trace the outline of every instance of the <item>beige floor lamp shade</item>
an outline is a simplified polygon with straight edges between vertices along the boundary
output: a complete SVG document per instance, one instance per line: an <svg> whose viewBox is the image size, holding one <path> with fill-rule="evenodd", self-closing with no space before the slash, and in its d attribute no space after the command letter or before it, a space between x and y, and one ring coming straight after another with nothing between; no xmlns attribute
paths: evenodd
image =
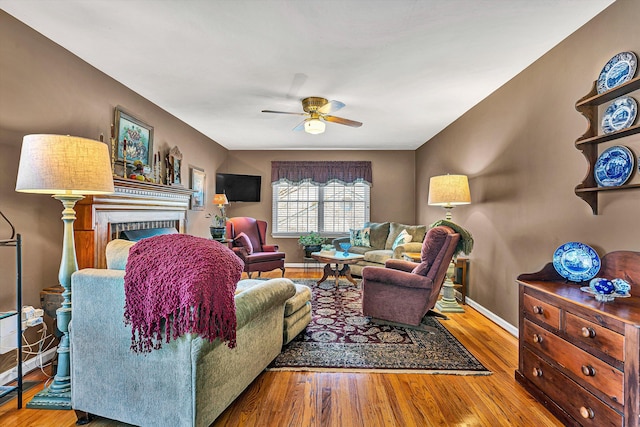
<svg viewBox="0 0 640 427"><path fill-rule="evenodd" d="M93 140L77 137L57 135L41 135L28 135L24 137L16 186L16 191L30 193L88 195L113 193L114 189L108 148L106 144Z"/></svg>
<svg viewBox="0 0 640 427"><path fill-rule="evenodd" d="M114 189L110 158L107 144L79 137L40 134L25 136L23 140L16 187L17 192L48 194L61 201L64 207L62 218L64 225L64 232L61 261L58 278L64 289L62 306L56 311L57 328L63 333L57 350L58 360L58 368L54 379L50 386L40 392L27 404L27 408L56 409L71 409L70 347L68 329L72 314L71 287L71 276L78 268L74 242L73 225L75 218L74 205L86 195L95 195L113 193Z"/></svg>

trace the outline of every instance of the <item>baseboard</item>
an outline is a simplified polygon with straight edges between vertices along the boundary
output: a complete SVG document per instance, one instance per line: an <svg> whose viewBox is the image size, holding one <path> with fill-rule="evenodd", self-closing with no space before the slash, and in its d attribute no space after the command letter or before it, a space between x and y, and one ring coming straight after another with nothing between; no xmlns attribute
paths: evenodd
<svg viewBox="0 0 640 427"><path fill-rule="evenodd" d="M302 268L309 269L311 268L316 269L320 269L324 267L324 264L314 262L311 262L307 263L285 263L285 269L288 268Z"/></svg>
<svg viewBox="0 0 640 427"><path fill-rule="evenodd" d="M23 372L23 376L27 373L37 368L40 364L40 356L35 356L23 362L22 367ZM0 374L0 384L7 384L17 379L17 367L13 367L13 368L4 372ZM42 364L45 364L55 357L56 353L57 347L53 347L42 354Z"/></svg>
<svg viewBox="0 0 640 427"><path fill-rule="evenodd" d="M495 323L517 338L519 336L519 332L518 328L512 325L503 319L468 297L466 297L466 302L469 306L473 308L493 322Z"/></svg>

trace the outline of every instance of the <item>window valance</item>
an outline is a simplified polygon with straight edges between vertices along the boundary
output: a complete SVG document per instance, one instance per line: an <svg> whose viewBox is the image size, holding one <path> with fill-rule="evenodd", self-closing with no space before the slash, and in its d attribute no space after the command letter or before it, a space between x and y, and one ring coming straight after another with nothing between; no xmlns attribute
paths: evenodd
<svg viewBox="0 0 640 427"><path fill-rule="evenodd" d="M278 182L282 180L293 183L299 183L307 181L311 181L320 184L325 184L333 179L347 184L364 181L372 185L372 170L370 161L272 161L272 165L271 182Z"/></svg>

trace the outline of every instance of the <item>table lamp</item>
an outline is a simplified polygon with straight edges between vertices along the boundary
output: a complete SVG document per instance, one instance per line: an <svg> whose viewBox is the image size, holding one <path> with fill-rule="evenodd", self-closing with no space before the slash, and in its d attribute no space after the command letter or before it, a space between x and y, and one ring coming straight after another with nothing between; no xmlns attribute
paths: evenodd
<svg viewBox="0 0 640 427"><path fill-rule="evenodd" d="M221 217L226 221L225 206L229 204L229 202L226 196L227 195L223 193L221 194L215 194L213 201L213 205L214 204L218 205L219 208L221 213Z"/></svg>
<svg viewBox="0 0 640 427"><path fill-rule="evenodd" d="M458 205L471 204L469 185L467 176L463 175L448 175L435 176L430 178L428 200L428 204L434 206L441 206L447 210L445 219L449 221L452 220L451 209Z"/></svg>
<svg viewBox="0 0 640 427"><path fill-rule="evenodd" d="M428 204L434 206L440 206L446 209L445 221L451 221L452 217L451 210L454 206L470 204L471 202L467 175L444 175L431 177L429 187ZM436 304L436 308L442 312L464 312L464 310L457 302L455 296L455 286L451 278L454 275L456 259L455 255L446 274L442 290L443 296Z"/></svg>
<svg viewBox="0 0 640 427"><path fill-rule="evenodd" d="M74 240L73 223L76 218L74 205L86 195L112 194L114 190L109 152L106 144L92 140L78 137L55 135L37 134L24 136L21 152L16 187L17 192L48 194L63 203L62 219L64 226L62 255L58 278L64 289L62 306L57 311L57 327L63 334L57 349L58 359L58 369L51 385L39 393L27 404L27 408L58 409L71 409L70 354L68 327L72 317L71 296L71 275L78 270Z"/></svg>

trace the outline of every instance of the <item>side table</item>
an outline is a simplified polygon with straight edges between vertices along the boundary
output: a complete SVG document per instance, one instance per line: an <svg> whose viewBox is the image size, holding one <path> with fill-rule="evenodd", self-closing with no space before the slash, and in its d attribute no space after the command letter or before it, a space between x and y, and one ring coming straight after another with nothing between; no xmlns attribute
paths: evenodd
<svg viewBox="0 0 640 427"><path fill-rule="evenodd" d="M468 269L470 260L466 257L457 257L454 261L455 271L454 278L453 276L454 287L459 290L461 297L461 303L466 305L466 295L468 287ZM421 262L421 252L404 252L402 255L405 260L415 262Z"/></svg>

